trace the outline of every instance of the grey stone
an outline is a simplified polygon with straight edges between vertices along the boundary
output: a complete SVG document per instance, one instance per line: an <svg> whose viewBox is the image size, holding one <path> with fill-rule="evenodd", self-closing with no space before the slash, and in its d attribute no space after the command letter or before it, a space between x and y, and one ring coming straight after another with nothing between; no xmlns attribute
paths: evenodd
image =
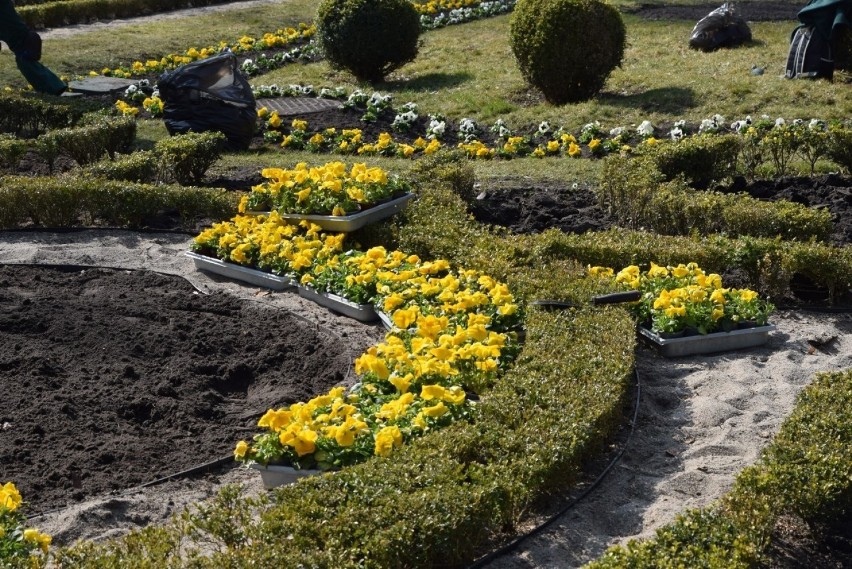
<svg viewBox="0 0 852 569"><path fill-rule="evenodd" d="M136 80L102 76L95 76L69 82L69 87L72 91L88 95L104 95L115 94L125 90L131 85L137 84Z"/></svg>

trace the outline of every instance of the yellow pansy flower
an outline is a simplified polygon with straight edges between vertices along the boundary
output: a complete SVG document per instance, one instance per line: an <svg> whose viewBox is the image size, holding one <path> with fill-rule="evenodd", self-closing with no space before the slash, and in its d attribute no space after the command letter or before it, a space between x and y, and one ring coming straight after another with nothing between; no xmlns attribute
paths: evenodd
<svg viewBox="0 0 852 569"><path fill-rule="evenodd" d="M244 458L249 449L249 445L246 441L242 440L237 443L237 444L234 450L234 456L236 459L240 459Z"/></svg>
<svg viewBox="0 0 852 569"><path fill-rule="evenodd" d="M1 486L0 487L0 508L4 508L10 511L15 511L20 505L22 501L22 497L13 482L8 482Z"/></svg>
<svg viewBox="0 0 852 569"><path fill-rule="evenodd" d="M374 453L378 456L385 457L389 456L393 449L401 447L403 440L402 434L399 428L394 425L384 427L378 431L375 437L375 444Z"/></svg>
<svg viewBox="0 0 852 569"><path fill-rule="evenodd" d="M425 415L430 417L435 418L442 416L450 411L446 406L443 401L439 401L437 404L430 407L425 407L422 411Z"/></svg>

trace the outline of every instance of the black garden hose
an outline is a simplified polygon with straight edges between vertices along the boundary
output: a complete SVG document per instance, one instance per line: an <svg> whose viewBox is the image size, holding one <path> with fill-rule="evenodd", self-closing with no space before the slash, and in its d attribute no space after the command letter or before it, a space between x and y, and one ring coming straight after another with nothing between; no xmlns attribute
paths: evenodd
<svg viewBox="0 0 852 569"><path fill-rule="evenodd" d="M634 408L629 430L623 446L591 484L582 493L544 521L530 530L517 536L510 542L480 558L470 565L467 569L480 569L492 561L517 549L522 542L540 533L555 522L589 495L605 478L611 470L620 460L628 448L633 434L635 430L639 412L641 393L641 383L638 371L634 365L634 376L636 384L636 391Z"/></svg>

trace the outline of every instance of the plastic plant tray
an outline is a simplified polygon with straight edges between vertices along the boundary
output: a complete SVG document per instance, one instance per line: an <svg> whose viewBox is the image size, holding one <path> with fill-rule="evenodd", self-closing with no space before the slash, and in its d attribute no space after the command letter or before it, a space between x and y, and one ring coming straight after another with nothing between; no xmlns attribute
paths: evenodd
<svg viewBox="0 0 852 569"><path fill-rule="evenodd" d="M363 227L391 216L405 209L409 201L414 198L414 194L409 193L374 206L363 211L344 216L319 215L307 214L281 213L281 218L293 224L306 220L318 225L327 231L344 233L355 231ZM248 214L265 215L269 212L249 211Z"/></svg>
<svg viewBox="0 0 852 569"><path fill-rule="evenodd" d="M770 332L777 328L773 325L766 325L757 327L735 330L728 332L720 332L703 335L697 335L669 338L663 338L646 328L640 326L639 331L640 337L656 347L659 353L666 357L678 357L690 355L712 353L756 347L766 343Z"/></svg>
<svg viewBox="0 0 852 569"><path fill-rule="evenodd" d="M289 466L272 464L265 466L256 463L252 463L251 468L260 471L262 482L265 489L271 489L280 486L291 484L304 477L320 474L321 470L305 469L299 470Z"/></svg>
<svg viewBox="0 0 852 569"><path fill-rule="evenodd" d="M357 304L342 297L331 293L319 292L311 288L299 286L298 291L299 295L333 311L363 322L373 322L379 317L371 304Z"/></svg>
<svg viewBox="0 0 852 569"><path fill-rule="evenodd" d="M202 270L254 285L275 290L283 290L294 286L293 282L288 278L222 261L218 259L198 254L188 250L185 255L194 261L196 269Z"/></svg>

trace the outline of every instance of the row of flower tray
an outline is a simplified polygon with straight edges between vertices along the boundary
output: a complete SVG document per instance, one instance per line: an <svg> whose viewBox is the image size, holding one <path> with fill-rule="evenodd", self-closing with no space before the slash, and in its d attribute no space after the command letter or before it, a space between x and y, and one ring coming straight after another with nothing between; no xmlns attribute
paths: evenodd
<svg viewBox="0 0 852 569"><path fill-rule="evenodd" d="M284 276L279 276L201 255L193 252L187 252L186 255L193 260L197 269L202 270L258 286L279 290L297 287L299 295L331 310L363 322L373 322L379 319L388 330L394 326L388 315L377 311L369 304L357 304L333 293L320 292L308 287L298 286L296 282ZM767 342L769 333L776 329L772 324L701 335L688 335L680 337L663 337L644 327L639 327L639 334L642 339L656 348L660 354L666 357L677 357L742 349L760 346Z"/></svg>
<svg viewBox="0 0 852 569"><path fill-rule="evenodd" d="M296 224L302 221L307 221L318 225L325 231L340 233L349 233L392 216L406 208L411 200L416 196L412 193L407 193L370 207L361 211L342 216L287 213L280 213L281 218L290 223ZM245 211L250 215L267 215L269 211Z"/></svg>
<svg viewBox="0 0 852 569"><path fill-rule="evenodd" d="M299 295L331 310L363 322L372 322L378 320L379 316L372 305L354 303L343 297L331 293L319 292L309 287L301 286L295 281L285 276L281 276L223 261L193 252L188 251L184 254L194 261L196 269L208 272L257 286L279 291L296 288Z"/></svg>

